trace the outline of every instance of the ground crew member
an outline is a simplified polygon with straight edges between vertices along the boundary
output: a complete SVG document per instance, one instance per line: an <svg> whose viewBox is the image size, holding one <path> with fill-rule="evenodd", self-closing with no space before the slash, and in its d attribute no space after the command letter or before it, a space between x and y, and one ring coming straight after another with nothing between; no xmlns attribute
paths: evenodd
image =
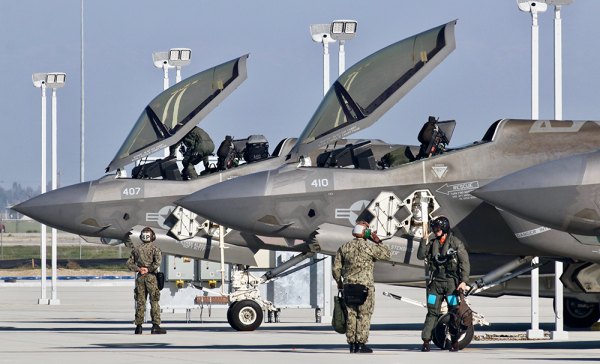
<svg viewBox="0 0 600 364"><path fill-rule="evenodd" d="M202 161L206 170L208 168L209 162L208 158L214 151L215 147L213 142L209 135L202 129L196 126L177 144L170 148L171 154L172 156L177 149L177 145L181 143L183 148L182 152L183 158L182 162L183 168L182 177L185 179L194 179L198 177L198 175L195 169L195 165Z"/></svg>
<svg viewBox="0 0 600 364"><path fill-rule="evenodd" d="M427 297L427 313L422 334L423 345L421 351L430 351L430 342L441 311L442 300L446 299L449 311L456 310L459 304L457 290L466 291L470 272L469 256L462 242L451 233L449 220L442 216L431 221L430 225L435 237L429 243L426 236L421 241L417 255L418 259L425 260L430 272L430 276L426 291ZM458 351L458 335L453 335L450 351Z"/></svg>
<svg viewBox="0 0 600 364"><path fill-rule="evenodd" d="M348 312L346 337L352 353L372 353L372 349L367 346L371 318L374 308L374 297L375 291L373 273L375 260L386 260L390 258L391 252L389 247L382 244L378 236L370 230L369 225L365 222L359 222L353 229L354 239L346 243L338 249L332 269L333 278L337 283L339 289L343 289L345 285L361 284L367 287L368 293L366 299L362 305L347 305ZM370 243L368 238L376 244Z"/></svg>
<svg viewBox="0 0 600 364"><path fill-rule="evenodd" d="M150 227L146 227L141 232L140 239L143 243L133 249L127 263L128 268L133 271L137 272L134 293L134 298L136 303L135 324L135 334L142 334L142 326L146 305L146 298L148 294L150 298L151 308L152 327L151 334L166 334L166 331L160 327L160 309L159 305L160 295L156 275L161 263L161 251L153 243L156 238L154 231Z"/></svg>

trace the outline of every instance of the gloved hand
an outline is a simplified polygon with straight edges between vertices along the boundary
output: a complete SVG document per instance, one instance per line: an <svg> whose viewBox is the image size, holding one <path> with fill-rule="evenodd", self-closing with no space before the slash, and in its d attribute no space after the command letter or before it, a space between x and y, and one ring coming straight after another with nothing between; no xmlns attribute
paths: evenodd
<svg viewBox="0 0 600 364"><path fill-rule="evenodd" d="M373 242L378 244L381 243L381 240L376 233L377 232L372 232L371 235L371 239Z"/></svg>

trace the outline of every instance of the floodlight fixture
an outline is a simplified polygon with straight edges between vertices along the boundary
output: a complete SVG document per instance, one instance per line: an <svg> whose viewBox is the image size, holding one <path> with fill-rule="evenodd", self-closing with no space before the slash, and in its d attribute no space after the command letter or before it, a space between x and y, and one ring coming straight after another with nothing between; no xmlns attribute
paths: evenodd
<svg viewBox="0 0 600 364"><path fill-rule="evenodd" d="M190 64L191 60L191 49L187 48L174 48L170 49L168 59L169 65L176 67L186 66L186 65Z"/></svg>
<svg viewBox="0 0 600 364"><path fill-rule="evenodd" d="M334 20L330 26L330 31L331 37L335 40L343 41L351 39L356 36L357 25L357 21L353 20Z"/></svg>
<svg viewBox="0 0 600 364"><path fill-rule="evenodd" d="M322 43L325 45L336 41L332 38L330 32L330 24L310 24L310 31L313 42Z"/></svg>
<svg viewBox="0 0 600 364"><path fill-rule="evenodd" d="M66 81L66 74L62 72L52 72L50 73L35 73L32 75L32 79L34 87L40 88L43 86L55 89L60 88L64 86Z"/></svg>
<svg viewBox="0 0 600 364"><path fill-rule="evenodd" d="M546 11L547 9L547 3L543 1L523 0L517 0L517 4L520 10L524 12L528 12L532 13L532 15L537 13Z"/></svg>

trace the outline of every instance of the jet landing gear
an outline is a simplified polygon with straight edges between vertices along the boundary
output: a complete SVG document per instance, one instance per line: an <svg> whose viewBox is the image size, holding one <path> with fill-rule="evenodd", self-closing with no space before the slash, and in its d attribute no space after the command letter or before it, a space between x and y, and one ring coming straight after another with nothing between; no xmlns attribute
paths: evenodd
<svg viewBox="0 0 600 364"><path fill-rule="evenodd" d="M290 274L320 261L321 259L306 263L300 266L290 269L304 260L312 257L314 253L310 252L297 255L279 266L266 272L261 278L257 277L248 271L247 267L241 270L236 270L232 276L232 288L235 290L229 296L230 304L227 313L227 320L231 327L238 331L252 331L258 328L262 323L264 316L263 310L267 311L267 315L270 323L273 316L276 322L280 321L278 318L280 310L271 302L262 298L258 286L274 279Z"/></svg>
<svg viewBox="0 0 600 364"><path fill-rule="evenodd" d="M581 301L575 298L565 297L563 301L564 317L564 324L569 327L574 328L587 328L591 326L600 319L600 305L596 302L587 302Z"/></svg>

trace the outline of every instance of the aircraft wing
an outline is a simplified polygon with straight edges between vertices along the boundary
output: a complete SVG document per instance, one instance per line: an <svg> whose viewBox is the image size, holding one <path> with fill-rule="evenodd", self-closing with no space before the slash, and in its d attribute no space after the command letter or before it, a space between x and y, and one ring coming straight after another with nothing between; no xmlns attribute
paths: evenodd
<svg viewBox="0 0 600 364"><path fill-rule="evenodd" d="M331 87L308 124L289 156L288 160L295 161L301 156L306 156L309 151L336 141L371 125L414 87L455 49L454 28L457 21L453 21L392 44L361 60L341 75Z"/></svg>
<svg viewBox="0 0 600 364"><path fill-rule="evenodd" d="M246 61L249 55L245 55L196 74L176 84L158 95L146 106L133 128L114 158L105 171L110 172L177 143L214 108L231 93L247 78ZM178 122L184 125L178 127Z"/></svg>

